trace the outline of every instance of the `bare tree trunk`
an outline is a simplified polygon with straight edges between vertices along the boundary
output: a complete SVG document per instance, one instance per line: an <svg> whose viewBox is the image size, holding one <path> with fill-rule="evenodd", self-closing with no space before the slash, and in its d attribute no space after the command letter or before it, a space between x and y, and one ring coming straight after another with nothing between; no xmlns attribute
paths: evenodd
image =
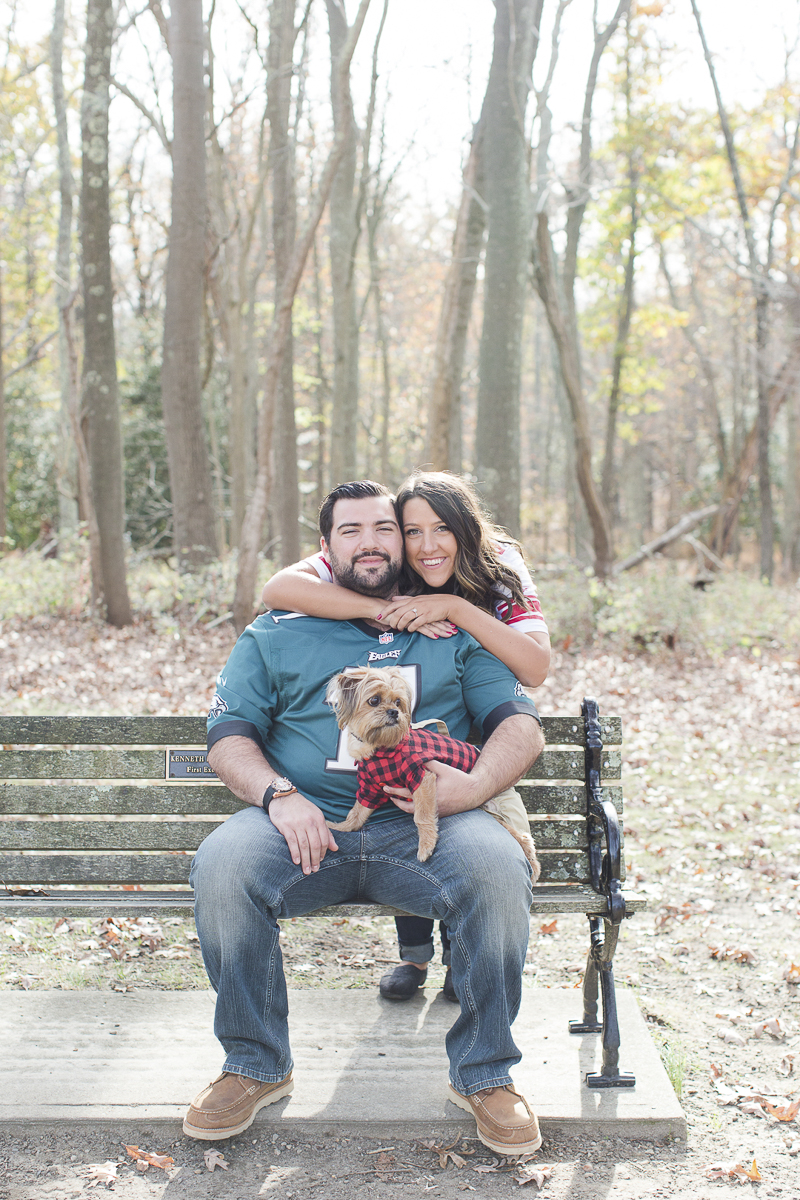
<svg viewBox="0 0 800 1200"><path fill-rule="evenodd" d="M270 158L272 173L272 231L274 255L276 311L289 268L295 242L296 228L295 149L290 127L291 87L296 30L294 24L295 0L272 0L270 10L270 27L267 113L270 127ZM274 405L274 509L280 541L280 562L285 566L300 558L299 516L300 512L293 377L293 342L292 325L290 319L283 333L284 343L281 354L281 368Z"/></svg>
<svg viewBox="0 0 800 1200"><path fill-rule="evenodd" d="M782 573L786 582L794 582L800 573L800 390L795 388L787 406L787 428L784 494L784 531L782 553Z"/></svg>
<svg viewBox="0 0 800 1200"><path fill-rule="evenodd" d="M246 176L247 196L235 166L221 145L212 121L210 144L210 197L215 246L209 280L227 356L229 392L228 401L228 457L230 474L231 544L236 546L255 474L255 435L258 382L254 300L258 281L266 266L266 252L262 249L253 265L252 254L256 225L262 209L270 162L265 143L267 115L265 110L261 122L258 147L259 172L254 188ZM215 69L213 53L209 46L209 81L207 110L213 114ZM261 237L262 248L267 239Z"/></svg>
<svg viewBox="0 0 800 1200"><path fill-rule="evenodd" d="M730 547L737 522L739 508L758 460L759 434L759 421L757 417L744 439L741 451L728 476L712 544L712 548L719 557L723 557ZM800 379L800 338L797 338L792 344L788 355L775 379L767 389L768 413L768 434L771 429L781 407L788 396L794 393Z"/></svg>
<svg viewBox="0 0 800 1200"><path fill-rule="evenodd" d="M705 402L717 453L719 477L724 482L729 468L727 440L722 420L716 373L713 363L704 349L692 324L686 323L681 326L683 334L700 363L705 384L704 392ZM672 277L667 266L663 246L659 244L660 265L666 282L672 306L679 312L686 312L685 307L680 304Z"/></svg>
<svg viewBox="0 0 800 1200"><path fill-rule="evenodd" d="M591 133L592 111L600 60L609 40L629 6L630 0L620 0L615 13L603 29L597 28L595 8L594 46L584 96L578 178L572 188L567 188L568 207L562 288L559 283L544 190L547 145L539 147L539 187L534 262L536 287L545 307L549 323L558 351L562 375L572 419L577 479L592 533L595 574L600 578L608 576L613 559L612 533L608 517L593 479L588 409L583 391L574 292L581 227L589 197L592 168L592 144ZM549 137L550 121L545 98L538 105L543 116L541 137Z"/></svg>
<svg viewBox="0 0 800 1200"><path fill-rule="evenodd" d="M64 328L67 354L68 380L67 408L71 432L76 452L76 459L79 517L85 524L88 537L91 587L91 603L94 610L102 601L102 577L103 573L100 534L92 491L89 455L80 412L80 398L78 356L75 340L72 311L76 296L74 292L60 311L60 318Z"/></svg>
<svg viewBox="0 0 800 1200"><path fill-rule="evenodd" d="M70 366L63 308L68 302L72 288L71 275L73 207L73 187L63 77L63 52L65 13L65 0L55 0L50 46L50 61L57 144L60 202L56 255L56 301L59 311L59 382L61 399L58 424L57 485L59 509L59 534L74 532L78 523L77 463L69 410Z"/></svg>
<svg viewBox="0 0 800 1200"><path fill-rule="evenodd" d="M319 255L315 237L312 249L313 257L315 310L317 325L317 333L315 350L317 385L315 391L315 420L316 430L315 509L319 510L325 495L326 462L325 453L325 400L331 389L326 376L323 352L323 317Z"/></svg>
<svg viewBox="0 0 800 1200"><path fill-rule="evenodd" d="M110 248L109 244L110 224L108 155L108 122L110 59L114 20L113 0L88 0L84 88L81 112L82 150L81 218L82 286L84 301L84 355L82 385L82 410L87 436L93 500L99 528L102 575L101 591L109 624L119 626L131 623L131 612L126 583L124 545L124 501L121 436L117 383Z"/></svg>
<svg viewBox="0 0 800 1200"><path fill-rule="evenodd" d="M348 34L344 0L326 0L328 14L331 67L331 97L335 133L344 132L346 147L331 190L329 214L329 234L333 312L334 358L333 403L331 422L331 487L357 477L357 442L359 390L358 363L359 330L356 309L354 258L358 240L360 215L355 185L357 142L357 130L353 115L349 80L341 92L335 82L336 64Z"/></svg>
<svg viewBox="0 0 800 1200"><path fill-rule="evenodd" d="M630 15L628 11L628 22L625 64L626 135L628 143L628 174L630 217L628 231L628 251L625 263L623 290L619 305L617 332L613 355L612 370L612 382L608 402L604 456L601 477L601 491L602 501L612 527L616 493L615 449L617 418L621 395L621 379L634 307L634 286L636 251L636 237L640 215L637 197L638 174L632 142L631 119L630 38Z"/></svg>
<svg viewBox="0 0 800 1200"><path fill-rule="evenodd" d="M464 171L462 196L454 235L451 261L446 278L438 329L428 419L426 458L431 461L433 470L461 471L460 416L461 388L468 330L486 224L485 181L483 170L483 122L481 118L475 125L470 151Z"/></svg>
<svg viewBox="0 0 800 1200"><path fill-rule="evenodd" d="M769 457L769 436L773 417L771 412L769 369L767 356L769 336L769 291L774 220L784 192L794 172L800 129L800 115L796 124L794 142L789 152L786 171L782 183L773 199L767 235L767 251L765 264L761 261L751 220L732 132L719 87L712 57L695 0L690 0L715 95L747 248L751 282L755 303L756 363L758 404L756 457L757 461L761 519L760 538L760 575L764 579L772 582L774 563L774 526Z"/></svg>
<svg viewBox="0 0 800 1200"><path fill-rule="evenodd" d="M172 219L166 275L163 357L161 379L173 515L174 548L180 569L194 569L218 556L211 472L203 419L200 363L207 218L205 147L204 30L200 0L171 0L168 41L173 64L173 146Z"/></svg>
<svg viewBox="0 0 800 1200"><path fill-rule="evenodd" d="M391 403L391 373L389 351L389 339L384 318L380 268L377 245L377 230L380 218L380 209L377 200L367 221L367 234L370 271L370 292L374 304L376 341L380 357L381 379L379 438L379 477L383 482L389 479L389 438Z"/></svg>
<svg viewBox="0 0 800 1200"><path fill-rule="evenodd" d="M550 327L558 352L560 367L571 415L575 450L575 467L578 484L592 531L594 555L594 571L598 578L605 578L610 572L613 556L610 528L606 512L595 485L592 469L591 437L587 406L581 382L576 336L560 296L553 247L546 213L540 212L537 219L537 232L535 272L537 290L544 305Z"/></svg>
<svg viewBox="0 0 800 1200"><path fill-rule="evenodd" d="M294 245L276 305L270 332L268 363L264 384L264 398L259 419L257 476L241 533L236 588L233 604L234 620L237 631L241 632L252 618L259 552L269 493L270 467L270 454L272 442L272 409L278 390L287 344L287 333L290 329L293 302L318 225L329 197L334 176L345 149L345 139L341 129L336 136L315 192L309 199L307 220ZM352 57L371 0L360 0L359 8L337 64L337 86L344 88L347 84Z"/></svg>
<svg viewBox="0 0 800 1200"><path fill-rule="evenodd" d="M3 264L0 262L0 554L5 548L2 540L7 536L7 457L6 434L5 389L4 355L3 351L4 341L3 302Z"/></svg>
<svg viewBox="0 0 800 1200"><path fill-rule="evenodd" d="M519 533L520 493L520 412L521 347L527 283L530 236L530 200L527 147L524 120L531 83L531 71L539 39L539 29L543 0L495 0L494 49L483 109L484 129L485 198L488 205L488 229L485 265L483 329L481 339L475 462L478 486L494 518L517 537Z"/></svg>

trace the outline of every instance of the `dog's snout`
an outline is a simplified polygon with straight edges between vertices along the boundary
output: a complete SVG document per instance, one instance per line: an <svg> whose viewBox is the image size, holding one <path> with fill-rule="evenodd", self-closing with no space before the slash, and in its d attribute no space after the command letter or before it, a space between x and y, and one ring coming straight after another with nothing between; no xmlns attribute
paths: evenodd
<svg viewBox="0 0 800 1200"><path fill-rule="evenodd" d="M391 723L396 725L399 720L400 716L398 709L388 709L386 713L387 720Z"/></svg>

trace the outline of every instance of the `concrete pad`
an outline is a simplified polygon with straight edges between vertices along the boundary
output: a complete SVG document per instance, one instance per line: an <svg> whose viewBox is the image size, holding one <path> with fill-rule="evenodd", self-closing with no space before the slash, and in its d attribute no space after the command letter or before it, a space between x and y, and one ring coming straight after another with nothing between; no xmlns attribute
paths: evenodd
<svg viewBox="0 0 800 1200"><path fill-rule="evenodd" d="M224 1055L212 1032L214 997L211 992L124 992L0 992L0 1120L3 1125L135 1121L173 1124L183 1119L188 1101L219 1072ZM429 1136L433 1133L475 1129L468 1116L448 1101L445 1035L455 1016L455 1007L431 988L403 1005L383 1001L374 990L290 990L290 1028L295 1061L294 1095L264 1110L256 1118L257 1125L289 1131L289 1127L348 1130L379 1136ZM635 1089L590 1091L583 1081L587 1071L601 1069L600 1035L570 1036L566 1021L582 1014L578 989L525 990L521 1012L512 1032L524 1058L513 1074L517 1085L532 1103L544 1130L637 1138L686 1137L685 1119L632 994L618 989L618 1006L622 1038L621 1067L636 1074Z"/></svg>

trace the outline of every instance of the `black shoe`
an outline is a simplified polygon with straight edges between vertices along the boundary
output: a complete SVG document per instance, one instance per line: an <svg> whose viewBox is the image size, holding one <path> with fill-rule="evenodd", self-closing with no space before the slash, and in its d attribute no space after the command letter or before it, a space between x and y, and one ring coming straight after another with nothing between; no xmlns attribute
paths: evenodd
<svg viewBox="0 0 800 1200"><path fill-rule="evenodd" d="M454 988L452 976L452 971L450 967L448 967L443 986L443 994L446 999L455 1003L459 1003L459 1000Z"/></svg>
<svg viewBox="0 0 800 1200"><path fill-rule="evenodd" d="M379 988L381 996L386 999L397 1001L406 1001L413 997L421 985L425 982L427 975L427 968L420 970L412 963L400 963L381 978Z"/></svg>

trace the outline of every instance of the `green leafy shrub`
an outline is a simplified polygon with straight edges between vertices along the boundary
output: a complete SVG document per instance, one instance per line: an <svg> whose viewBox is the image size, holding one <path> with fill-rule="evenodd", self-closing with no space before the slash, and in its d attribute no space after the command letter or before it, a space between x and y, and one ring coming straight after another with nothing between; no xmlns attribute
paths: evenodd
<svg viewBox="0 0 800 1200"><path fill-rule="evenodd" d="M553 645L576 650L590 646L603 647L618 653L670 653L676 650L715 657L740 652L757 658L761 653L794 654L800 641L800 591L797 587L765 586L756 577L739 572L722 572L705 592L695 588L678 563L661 560L603 583L572 568L557 578L536 578Z"/></svg>

